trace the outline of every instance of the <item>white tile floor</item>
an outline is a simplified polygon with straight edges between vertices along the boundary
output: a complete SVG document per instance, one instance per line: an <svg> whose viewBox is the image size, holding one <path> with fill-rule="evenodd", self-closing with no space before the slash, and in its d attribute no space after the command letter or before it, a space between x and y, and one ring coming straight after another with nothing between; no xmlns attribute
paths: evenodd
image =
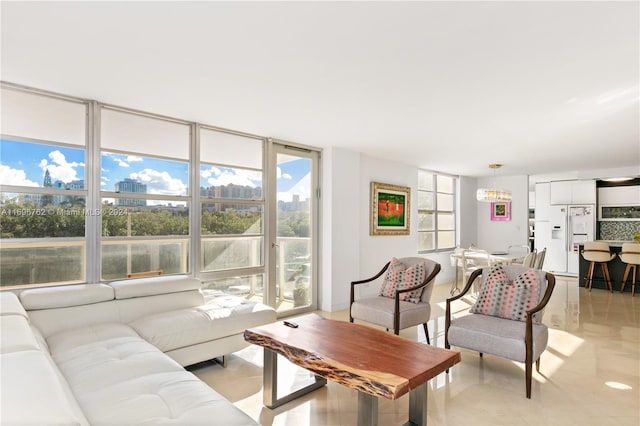
<svg viewBox="0 0 640 426"><path fill-rule="evenodd" d="M541 359L541 375L535 372L531 400L525 398L524 365L488 355L481 360L476 352L462 350L462 362L454 367L448 375L443 373L430 381L428 392L428 425L640 425L640 296L632 298L630 293L612 293L595 289L591 293L578 287L576 279L557 277L557 284L543 320L551 328L549 344ZM330 382L325 387L274 410L262 406L262 348L251 346L228 357L227 369L212 363L201 364L190 370L262 425L356 425L357 391ZM449 285L437 285L432 300L434 307L429 325L432 343L444 347L444 301L449 295ZM395 401L379 400L379 425L401 425L408 421L408 395ZM280 370L283 382L294 383L310 376L303 370L291 366ZM422 326L401 331L403 337L425 342ZM321 314L333 319L348 320L348 311Z"/></svg>

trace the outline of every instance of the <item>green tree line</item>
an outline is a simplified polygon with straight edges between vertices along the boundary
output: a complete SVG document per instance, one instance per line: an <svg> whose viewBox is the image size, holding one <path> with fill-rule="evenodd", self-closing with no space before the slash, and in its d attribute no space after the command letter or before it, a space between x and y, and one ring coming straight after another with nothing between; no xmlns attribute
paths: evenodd
<svg viewBox="0 0 640 426"><path fill-rule="evenodd" d="M7 239L16 238L85 237L85 215L90 214L99 215L101 219L102 236L142 236L189 235L189 214L187 210L149 209L129 209L125 207L104 204L99 212L87 210L83 205L64 206L50 204L43 207L27 203L10 202L2 205L0 213L0 236ZM257 234L263 233L261 212L239 212L232 209L223 211L204 211L201 218L201 232L206 235L235 235L248 233ZM279 214L278 229L278 237L310 237L308 215L302 212L284 212Z"/></svg>

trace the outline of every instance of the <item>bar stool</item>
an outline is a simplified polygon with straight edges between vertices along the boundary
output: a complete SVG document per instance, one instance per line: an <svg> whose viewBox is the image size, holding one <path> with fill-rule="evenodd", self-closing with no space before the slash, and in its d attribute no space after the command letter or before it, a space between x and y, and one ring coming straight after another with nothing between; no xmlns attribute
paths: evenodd
<svg viewBox="0 0 640 426"><path fill-rule="evenodd" d="M619 254L620 260L627 264L622 281L620 291L624 293L624 288L630 272L632 270L632 298L635 292L636 277L638 270L637 266L640 266L640 244L636 243L623 243L621 252Z"/></svg>
<svg viewBox="0 0 640 426"><path fill-rule="evenodd" d="M608 242L596 241L591 242L585 242L582 254L584 259L590 262L585 288L588 288L590 292L591 290L596 265L600 264L605 282L609 291L612 292L611 280L607 264L616 256L615 253L611 253Z"/></svg>

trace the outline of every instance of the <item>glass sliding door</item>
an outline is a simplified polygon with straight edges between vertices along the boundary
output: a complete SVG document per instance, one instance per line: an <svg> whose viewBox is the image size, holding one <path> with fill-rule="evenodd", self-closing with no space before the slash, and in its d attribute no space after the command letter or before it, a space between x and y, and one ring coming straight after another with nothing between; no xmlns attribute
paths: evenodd
<svg viewBox="0 0 640 426"><path fill-rule="evenodd" d="M270 231L271 240L269 246L269 303L276 308L280 316L316 309L317 221L318 153L315 151L272 143L270 156L273 166L272 187L276 191L270 191Z"/></svg>

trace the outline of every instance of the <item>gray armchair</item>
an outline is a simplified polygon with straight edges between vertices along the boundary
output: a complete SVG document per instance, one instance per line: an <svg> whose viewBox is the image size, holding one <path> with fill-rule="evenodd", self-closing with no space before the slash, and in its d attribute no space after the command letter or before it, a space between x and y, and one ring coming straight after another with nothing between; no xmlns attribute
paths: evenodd
<svg viewBox="0 0 640 426"><path fill-rule="evenodd" d="M355 300L355 286L374 281L382 276L388 269L391 262L388 262L375 276L365 279L351 282L350 293L350 323L357 319L384 327L388 330L392 329L397 336L400 330L422 324L428 345L430 340L427 324L430 318L431 308L430 301L436 276L441 269L441 264L428 259L419 257L408 257L397 259L408 267L423 263L425 267L425 278L420 284L413 287L400 290L396 290L393 298L379 295ZM423 288L419 303L401 300L401 295L421 288Z"/></svg>
<svg viewBox="0 0 640 426"><path fill-rule="evenodd" d="M486 353L520 362L525 363L526 398L531 398L532 365L536 362L536 371L540 372L540 356L546 348L548 340L548 327L541 322L543 308L547 305L555 285L555 276L544 271L531 269L536 275L540 288L538 301L535 306L525 311L526 320L521 321L477 313L471 313L453 316L451 303L461 298L469 291L474 280L482 274L483 284L487 279L489 268L473 272L461 293L446 300L445 330L445 348L449 349L452 346L469 349L480 353L480 357ZM513 279L529 269L519 265L503 266L509 280Z"/></svg>

